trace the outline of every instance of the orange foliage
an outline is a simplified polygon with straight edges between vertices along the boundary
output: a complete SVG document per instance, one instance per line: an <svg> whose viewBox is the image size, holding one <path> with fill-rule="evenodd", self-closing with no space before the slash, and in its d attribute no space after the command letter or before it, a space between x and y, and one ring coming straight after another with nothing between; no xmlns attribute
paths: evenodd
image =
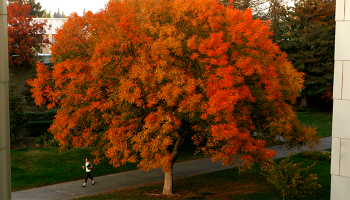
<svg viewBox="0 0 350 200"><path fill-rule="evenodd" d="M39 37L41 34L45 34L44 26L46 25L46 22L37 22L33 21L33 16L29 15L31 9L30 5L22 4L18 1L12 3L7 6L8 20L8 28L9 50L9 61L10 67L13 67L23 65L28 68L32 66L34 58L34 48L39 47L45 45L49 43L48 39L43 39L42 43L38 43Z"/></svg>
<svg viewBox="0 0 350 200"><path fill-rule="evenodd" d="M136 153L142 158L139 167L146 170L155 167L161 167L165 172L171 167L176 157L177 149L173 149L173 145L183 137L191 137L200 149L212 156L213 160L220 160L228 165L258 162L262 162L275 155L273 151L265 148L265 143L279 136L286 140L290 146L298 146L317 141L314 130L300 125L290 103L294 102L303 83L302 74L297 72L286 59L286 55L268 38L271 34L268 24L257 19L253 20L251 10L241 11L219 4L217 0L130 0L121 2L109 2L101 12L94 14L88 11L83 17L73 14L58 32L52 49L55 65L51 72L41 64L37 65L37 77L29 82L37 104L42 105L46 103L50 109L58 104L60 108L50 130L60 142L63 149L73 146L95 146L97 158L104 153L115 167L128 162L136 162Z"/></svg>

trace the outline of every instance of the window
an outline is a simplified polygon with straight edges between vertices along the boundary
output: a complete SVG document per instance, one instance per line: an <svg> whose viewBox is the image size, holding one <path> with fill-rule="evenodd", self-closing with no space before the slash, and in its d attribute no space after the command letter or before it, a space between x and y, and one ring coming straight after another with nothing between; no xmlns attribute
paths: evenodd
<svg viewBox="0 0 350 200"><path fill-rule="evenodd" d="M44 35L40 34L38 36L38 43L42 43L43 41L43 36Z"/></svg>

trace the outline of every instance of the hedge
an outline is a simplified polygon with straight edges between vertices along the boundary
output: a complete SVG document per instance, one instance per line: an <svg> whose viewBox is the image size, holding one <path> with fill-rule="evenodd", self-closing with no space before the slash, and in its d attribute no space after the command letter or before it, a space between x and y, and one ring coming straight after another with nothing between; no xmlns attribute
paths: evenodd
<svg viewBox="0 0 350 200"><path fill-rule="evenodd" d="M47 132L49 132L46 130L48 130L50 126L53 122L54 121L30 121L25 124L25 128L30 137L38 137L42 135Z"/></svg>
<svg viewBox="0 0 350 200"><path fill-rule="evenodd" d="M57 112L57 110L47 110L49 111L41 112L24 112L25 117L27 121L53 121L55 116Z"/></svg>

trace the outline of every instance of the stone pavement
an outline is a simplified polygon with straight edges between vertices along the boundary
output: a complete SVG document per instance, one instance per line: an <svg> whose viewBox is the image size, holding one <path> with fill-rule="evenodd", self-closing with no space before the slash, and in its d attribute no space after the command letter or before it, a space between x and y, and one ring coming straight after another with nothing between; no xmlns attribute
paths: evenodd
<svg viewBox="0 0 350 200"><path fill-rule="evenodd" d="M153 169L147 172L139 170L137 170L97 177L94 178L96 185L91 185L91 181L89 180L86 187L81 187L81 186L85 180L80 180L48 186L15 192L12 192L12 200L52 200L57 199L59 200L75 198L97 194L122 189L145 185L156 182L161 182L164 178L164 174L161 169ZM224 166L219 162L213 162L208 158L194 160L174 164L173 175L174 179L221 170L232 168L232 166ZM276 146L269 148L276 151L276 156L272 159L275 159L288 156L290 152L281 146ZM331 148L331 137L321 138L321 142L317 147L318 150L322 150ZM293 154L308 148L302 148L301 150L293 149Z"/></svg>

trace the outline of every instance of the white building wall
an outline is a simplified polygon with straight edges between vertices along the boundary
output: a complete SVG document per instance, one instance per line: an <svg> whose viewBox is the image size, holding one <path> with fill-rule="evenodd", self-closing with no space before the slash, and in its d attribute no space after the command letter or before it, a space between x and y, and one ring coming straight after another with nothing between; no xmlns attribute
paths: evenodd
<svg viewBox="0 0 350 200"><path fill-rule="evenodd" d="M331 173L331 200L346 199L350 199L350 0L336 0L336 17L335 52L334 75L333 98L333 113L332 136L332 150Z"/></svg>
<svg viewBox="0 0 350 200"><path fill-rule="evenodd" d="M61 28L63 25L68 19L69 18L34 18L32 19L36 21L40 21L42 22L46 20L47 22L47 26L45 26L46 33L49 37L49 40L53 45L54 41L53 36L57 34L56 31L57 28ZM43 53L50 54L51 54L51 50L49 45L48 47L47 47L43 49Z"/></svg>

